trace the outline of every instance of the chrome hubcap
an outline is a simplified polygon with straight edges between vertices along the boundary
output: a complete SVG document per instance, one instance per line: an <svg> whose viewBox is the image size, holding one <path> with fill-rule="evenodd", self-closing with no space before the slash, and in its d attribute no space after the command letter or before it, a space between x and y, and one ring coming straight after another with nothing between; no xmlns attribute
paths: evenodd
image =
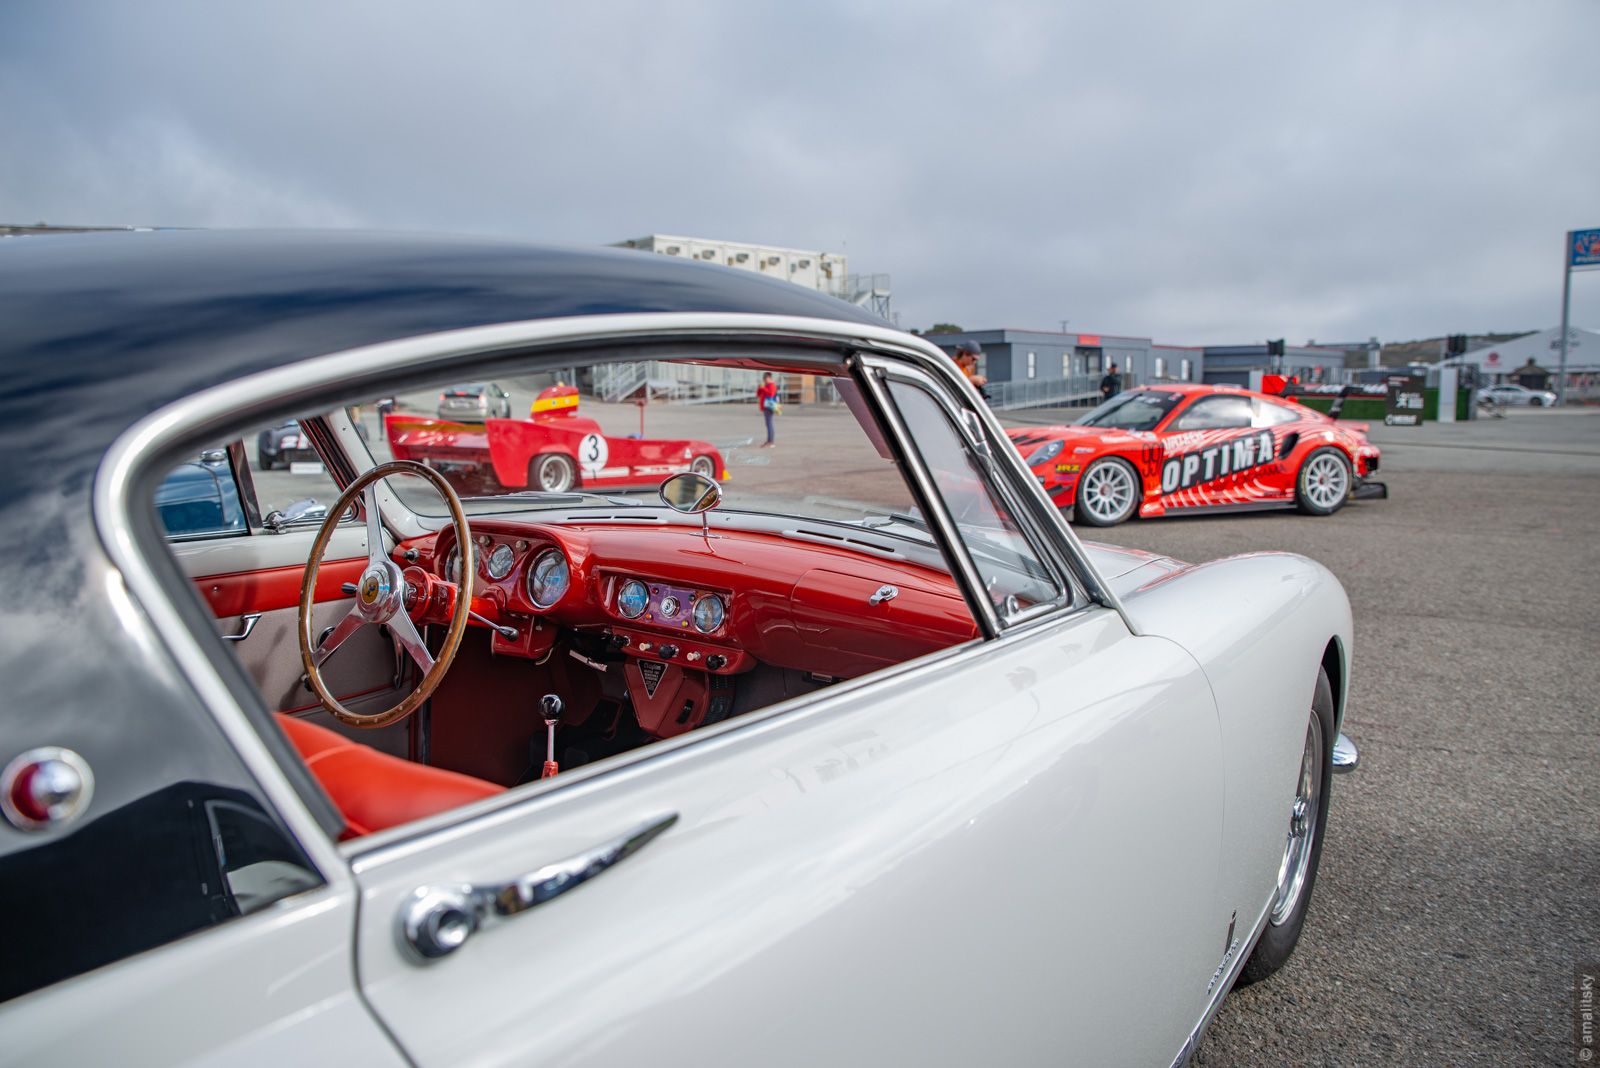
<svg viewBox="0 0 1600 1068"><path fill-rule="evenodd" d="M1315 823L1320 801L1323 770L1323 738L1320 718L1313 712L1308 728L1295 797L1291 806L1288 830L1270 921L1275 927L1287 921L1300 902L1309 870L1316 830Z"/></svg>
<svg viewBox="0 0 1600 1068"><path fill-rule="evenodd" d="M1079 495L1080 505L1096 520L1112 520L1123 514L1133 501L1134 487L1126 469L1115 463L1106 463L1098 466L1089 472L1080 487Z"/></svg>
<svg viewBox="0 0 1600 1068"><path fill-rule="evenodd" d="M1347 492L1349 479L1345 466L1334 456L1326 454L1313 459L1308 466L1305 477L1305 493L1313 503L1322 508L1332 508L1343 500Z"/></svg>

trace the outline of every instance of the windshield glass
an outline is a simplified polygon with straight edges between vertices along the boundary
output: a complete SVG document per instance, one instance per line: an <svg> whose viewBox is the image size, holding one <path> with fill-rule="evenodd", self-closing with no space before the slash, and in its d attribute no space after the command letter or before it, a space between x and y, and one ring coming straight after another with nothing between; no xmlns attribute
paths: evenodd
<svg viewBox="0 0 1600 1068"><path fill-rule="evenodd" d="M1135 390L1119 394L1096 408L1078 421L1078 425L1141 431L1152 430L1160 421L1181 400L1181 393L1161 390Z"/></svg>
<svg viewBox="0 0 1600 1068"><path fill-rule="evenodd" d="M887 448L863 408L855 383L847 376L742 358L601 363L465 386L458 380L427 389L376 397L347 411L376 463L402 458L421 462L442 473L461 497L468 513L570 509L577 506L658 506L660 483L678 472L695 471L717 480L723 491L722 510L754 511L847 522L914 512L913 498ZM391 489L420 515L444 516L444 504L421 479L391 478ZM474 408L456 403L460 391L485 390L494 403Z"/></svg>

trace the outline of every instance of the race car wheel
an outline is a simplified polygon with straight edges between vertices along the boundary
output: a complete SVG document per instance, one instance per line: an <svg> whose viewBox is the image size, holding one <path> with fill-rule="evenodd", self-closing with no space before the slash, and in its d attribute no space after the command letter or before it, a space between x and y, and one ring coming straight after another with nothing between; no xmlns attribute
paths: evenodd
<svg viewBox="0 0 1600 1068"><path fill-rule="evenodd" d="M690 470L707 478L715 481L717 476L714 462L710 456L702 455L694 458L690 466Z"/></svg>
<svg viewBox="0 0 1600 1068"><path fill-rule="evenodd" d="M1075 505L1075 517L1087 526L1107 527L1119 524L1130 518L1138 506L1141 497L1139 477L1134 468L1124 460L1114 457L1105 457L1092 463L1081 477L1077 491Z"/></svg>
<svg viewBox="0 0 1600 1068"><path fill-rule="evenodd" d="M576 472L572 460L567 456L557 453L541 454L530 463L529 480L529 487L540 491L556 493L565 492L573 488L576 480Z"/></svg>
<svg viewBox="0 0 1600 1068"><path fill-rule="evenodd" d="M265 471L270 471L274 469L276 465L274 460L270 458L267 453L263 450L258 449L258 469Z"/></svg>
<svg viewBox="0 0 1600 1068"><path fill-rule="evenodd" d="M1238 983L1243 986L1266 978L1280 969L1292 953L1303 929L1317 873L1329 806L1329 786L1332 770L1332 744L1335 737L1333 695L1325 669L1318 671L1295 790L1289 807L1287 833L1278 878L1277 891L1269 908L1267 925L1241 972Z"/></svg>
<svg viewBox="0 0 1600 1068"><path fill-rule="evenodd" d="M1301 465L1296 481L1296 499L1300 512L1311 515L1329 515L1340 509L1349 498L1352 487L1351 465L1344 453L1336 447L1324 446L1313 451Z"/></svg>

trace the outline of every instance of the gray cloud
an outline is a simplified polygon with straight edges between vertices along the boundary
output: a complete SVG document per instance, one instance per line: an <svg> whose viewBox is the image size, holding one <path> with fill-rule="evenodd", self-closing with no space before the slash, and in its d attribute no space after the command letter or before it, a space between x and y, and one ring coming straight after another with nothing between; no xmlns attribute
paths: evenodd
<svg viewBox="0 0 1600 1068"><path fill-rule="evenodd" d="M1333 9L1265 2L1160 3L621 4L385 3L6 3L0 13L0 220L220 226L360 226L504 233L566 243L600 243L657 231L848 251L853 269L892 271L902 323L1080 328L1184 342L1422 335L1550 326L1558 317L1561 232L1600 223L1600 89L1592 58L1600 7L1589 0L1525 5L1348 3ZM1574 279L1575 321L1600 325L1600 272Z"/></svg>

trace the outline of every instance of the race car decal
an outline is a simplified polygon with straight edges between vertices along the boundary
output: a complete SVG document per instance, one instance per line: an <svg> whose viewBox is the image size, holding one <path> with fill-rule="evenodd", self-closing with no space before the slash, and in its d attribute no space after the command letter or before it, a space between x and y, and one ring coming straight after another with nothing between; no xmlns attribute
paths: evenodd
<svg viewBox="0 0 1600 1068"><path fill-rule="evenodd" d="M1168 458L1162 467L1161 493L1170 494L1198 484L1237 474L1273 461L1276 453L1273 437L1269 430L1261 430Z"/></svg>

